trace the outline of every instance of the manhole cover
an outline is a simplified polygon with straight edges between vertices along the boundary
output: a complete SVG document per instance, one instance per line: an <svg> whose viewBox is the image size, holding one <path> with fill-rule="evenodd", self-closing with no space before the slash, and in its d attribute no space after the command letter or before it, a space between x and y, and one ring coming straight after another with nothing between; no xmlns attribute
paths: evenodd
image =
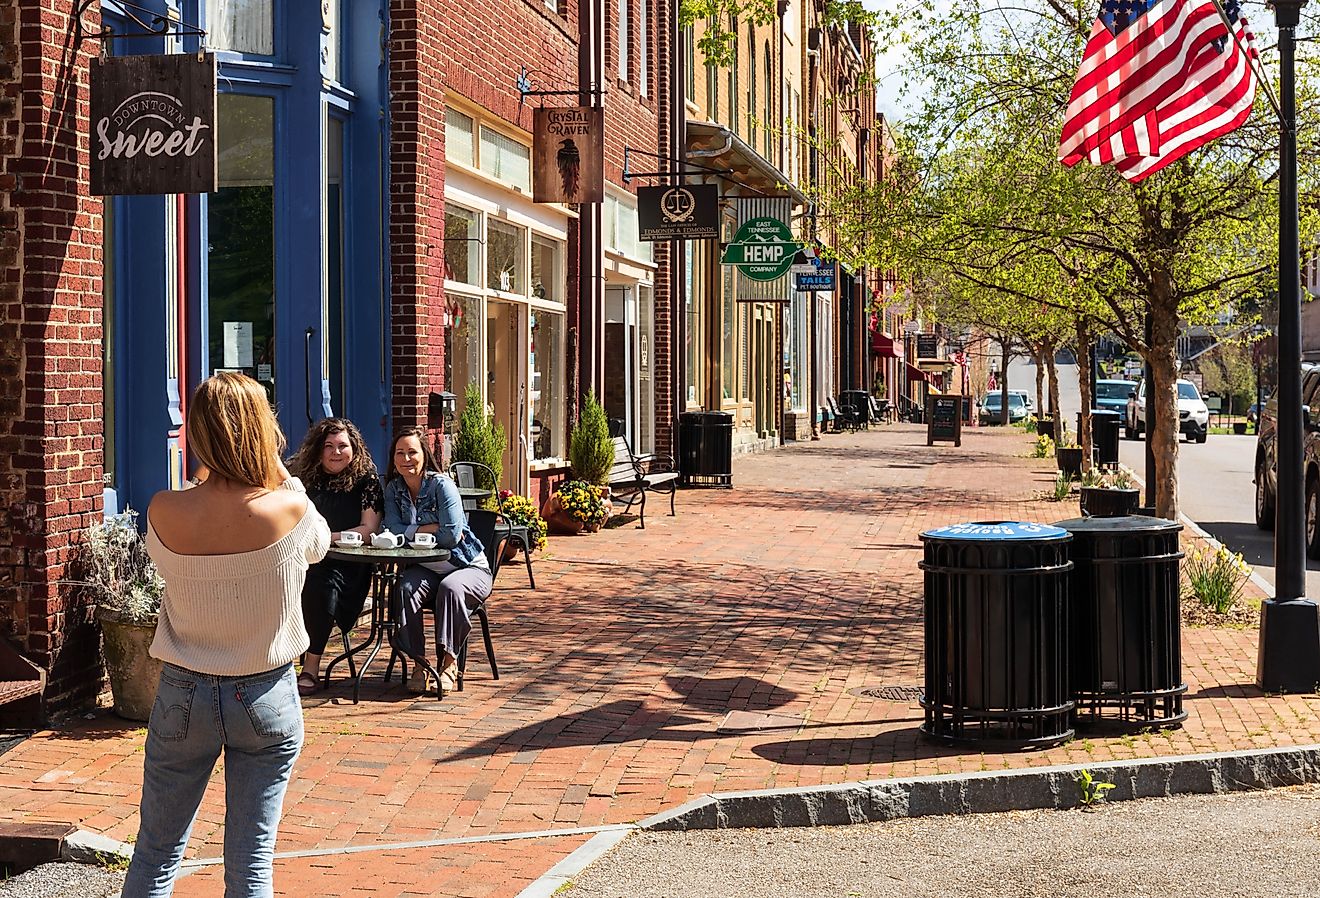
<svg viewBox="0 0 1320 898"><path fill-rule="evenodd" d="M887 701L910 703L918 703L924 687L912 685L883 685L885 686L862 687L850 691L857 696Z"/></svg>

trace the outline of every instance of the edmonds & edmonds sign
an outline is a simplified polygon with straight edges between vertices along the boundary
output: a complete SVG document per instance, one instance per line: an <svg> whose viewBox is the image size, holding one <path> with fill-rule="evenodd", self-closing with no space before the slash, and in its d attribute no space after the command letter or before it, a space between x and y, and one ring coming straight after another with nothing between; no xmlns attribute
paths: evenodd
<svg viewBox="0 0 1320 898"><path fill-rule="evenodd" d="M216 65L213 53L114 57L93 61L91 69L91 102L90 193L102 195L207 193L216 190Z"/></svg>

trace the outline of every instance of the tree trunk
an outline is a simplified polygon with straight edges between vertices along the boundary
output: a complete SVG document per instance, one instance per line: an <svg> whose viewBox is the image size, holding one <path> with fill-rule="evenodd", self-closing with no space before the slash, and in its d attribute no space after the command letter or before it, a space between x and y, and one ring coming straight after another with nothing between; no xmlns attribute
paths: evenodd
<svg viewBox="0 0 1320 898"><path fill-rule="evenodd" d="M1001 337L1000 343L1001 353L1001 381L1000 385L1001 401L1001 424L1006 426L1010 424L1008 369L1011 358L1008 340Z"/></svg>
<svg viewBox="0 0 1320 898"><path fill-rule="evenodd" d="M1157 276L1152 298L1152 337L1149 358L1153 383L1146 388L1154 390L1155 405L1153 421L1147 423L1148 435L1153 451L1156 479L1155 487L1156 515L1174 521L1178 516L1177 469L1179 422L1176 394L1178 317L1176 300L1168 298L1167 281Z"/></svg>
<svg viewBox="0 0 1320 898"><path fill-rule="evenodd" d="M1093 340L1088 324L1083 320L1079 320L1076 325L1077 344L1076 349L1080 405L1078 444L1083 448L1083 470L1090 470L1093 455L1091 419L1089 411L1093 403L1091 392L1090 373L1092 364Z"/></svg>
<svg viewBox="0 0 1320 898"><path fill-rule="evenodd" d="M1049 408L1056 421L1055 428L1056 439L1058 435L1059 403L1059 389L1058 374L1055 355L1056 347L1050 344L1046 352L1046 364L1048 371L1049 382L1048 386L1049 392Z"/></svg>
<svg viewBox="0 0 1320 898"><path fill-rule="evenodd" d="M1045 408L1043 391L1045 374L1044 363L1044 348L1038 348L1033 351L1033 359L1035 363L1035 393L1037 416L1044 413Z"/></svg>

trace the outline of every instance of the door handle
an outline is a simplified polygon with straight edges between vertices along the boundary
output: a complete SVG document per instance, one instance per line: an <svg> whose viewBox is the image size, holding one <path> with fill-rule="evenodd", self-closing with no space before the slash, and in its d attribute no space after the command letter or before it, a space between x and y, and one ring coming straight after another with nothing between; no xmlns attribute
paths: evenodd
<svg viewBox="0 0 1320 898"><path fill-rule="evenodd" d="M304 368L305 380L304 389L305 413L308 425L314 423L310 407L311 403L310 393L311 377L310 354L311 341L316 329L307 326L304 337Z"/></svg>

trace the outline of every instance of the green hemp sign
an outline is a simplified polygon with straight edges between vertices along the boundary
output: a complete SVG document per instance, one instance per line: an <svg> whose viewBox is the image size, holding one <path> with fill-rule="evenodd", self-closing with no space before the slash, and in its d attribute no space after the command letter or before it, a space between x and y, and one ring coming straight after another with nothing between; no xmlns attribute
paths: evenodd
<svg viewBox="0 0 1320 898"><path fill-rule="evenodd" d="M793 237L791 230L784 223L773 217L759 217L750 219L742 224L735 235L733 241L727 244L721 260L722 264L736 266L746 278L757 281L772 281L786 275L801 245Z"/></svg>

